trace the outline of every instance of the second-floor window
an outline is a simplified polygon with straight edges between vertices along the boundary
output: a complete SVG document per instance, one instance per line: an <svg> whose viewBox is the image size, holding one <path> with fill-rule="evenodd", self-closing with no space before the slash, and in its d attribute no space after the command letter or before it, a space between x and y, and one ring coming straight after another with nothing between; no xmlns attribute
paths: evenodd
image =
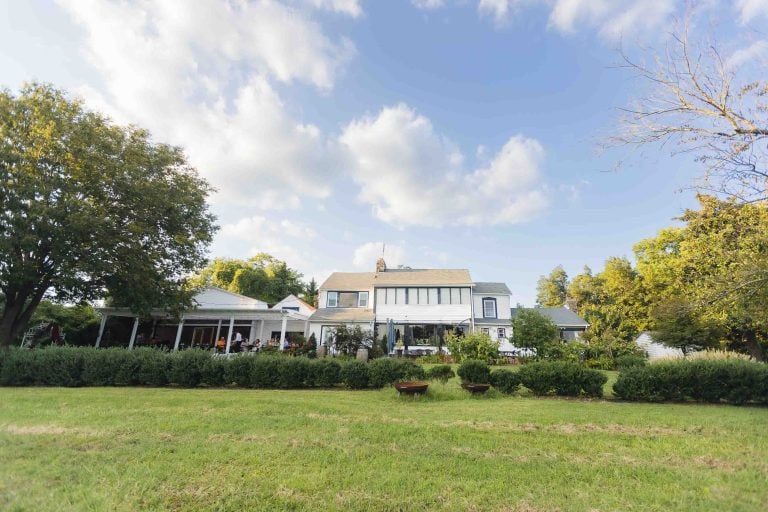
<svg viewBox="0 0 768 512"><path fill-rule="evenodd" d="M368 292L347 292L329 291L327 294L327 308L356 308L358 307L363 308L368 308Z"/></svg>
<svg viewBox="0 0 768 512"><path fill-rule="evenodd" d="M496 299L492 298L483 298L483 318L497 318Z"/></svg>

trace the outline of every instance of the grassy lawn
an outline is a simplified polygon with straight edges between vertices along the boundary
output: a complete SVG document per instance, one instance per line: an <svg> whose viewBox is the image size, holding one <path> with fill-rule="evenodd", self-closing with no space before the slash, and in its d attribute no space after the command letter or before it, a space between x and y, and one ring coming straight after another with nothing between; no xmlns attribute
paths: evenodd
<svg viewBox="0 0 768 512"><path fill-rule="evenodd" d="M768 409L730 406L658 405L519 397L464 398L452 382L426 399L400 399L392 389L366 392L110 388L64 389L40 388L0 389L0 510L499 510L522 511L549 510L764 510L768 499Z"/></svg>

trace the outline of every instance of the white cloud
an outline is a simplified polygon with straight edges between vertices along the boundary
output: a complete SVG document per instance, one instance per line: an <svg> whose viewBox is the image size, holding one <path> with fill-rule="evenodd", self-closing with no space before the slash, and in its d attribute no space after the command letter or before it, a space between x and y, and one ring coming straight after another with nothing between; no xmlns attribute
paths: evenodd
<svg viewBox="0 0 768 512"><path fill-rule="evenodd" d="M478 7L478 12L482 15L486 15L490 16L495 20L496 24L503 24L508 20L514 6L519 3L519 1L513 0L479 0Z"/></svg>
<svg viewBox="0 0 768 512"><path fill-rule="evenodd" d="M402 246L394 244L386 244L383 242L368 242L357 247L354 252L352 262L355 267L365 269L372 271L375 269L375 263L382 254L382 246L384 250L383 256L388 267L393 268L405 263L405 250Z"/></svg>
<svg viewBox="0 0 768 512"><path fill-rule="evenodd" d="M354 18L361 16L363 12L358 0L308 0L315 8L328 10L348 15Z"/></svg>
<svg viewBox="0 0 768 512"><path fill-rule="evenodd" d="M290 208L298 206L299 196L324 197L331 193L324 178L330 167L325 139L316 126L297 120L287 110L272 83L304 82L324 91L331 88L338 74L354 54L354 45L343 37L332 41L303 11L271 0L241 1L199 0L192 9L184 0L140 1L136 4L89 0L58 0L66 12L85 30L87 56L102 78L103 84L83 86L80 90L88 102L108 112L121 122L132 122L149 129L158 140L183 146L192 163L221 193L214 201L268 208Z"/></svg>
<svg viewBox="0 0 768 512"><path fill-rule="evenodd" d="M435 132L430 121L405 105L384 108L376 117L367 117L351 122L344 130L338 141L346 153L350 174L360 186L359 200L372 206L375 216L384 221L397 226L487 225L515 223L528 220L543 210L547 204L546 194L540 183L540 166L545 151L537 141L520 135L510 138L487 166L468 171L464 168L463 155L452 143Z"/></svg>
<svg viewBox="0 0 768 512"><path fill-rule="evenodd" d="M233 248L229 253L254 255L259 252L265 252L287 262L289 266L305 268L310 263L296 247L304 245L316 235L315 231L309 226L291 220L273 221L263 216L257 215L243 218L236 222L223 225L219 243Z"/></svg>
<svg viewBox="0 0 768 512"><path fill-rule="evenodd" d="M733 52L727 60L729 67L736 68L747 63L757 63L758 66L765 66L768 55L768 40L759 40L744 48L741 48Z"/></svg>
<svg viewBox="0 0 768 512"><path fill-rule="evenodd" d="M418 8L423 9L436 9L444 6L443 0L412 0L412 4Z"/></svg>
<svg viewBox="0 0 768 512"><path fill-rule="evenodd" d="M764 0L737 0L736 6L740 14L740 21L743 23L747 23L760 16L768 17L768 1Z"/></svg>
<svg viewBox="0 0 768 512"><path fill-rule="evenodd" d="M626 35L633 34L649 34L662 25L668 22L676 7L677 3L673 0L556 0L549 17L549 25L564 33L573 33L578 28L589 27L596 28L603 38L611 40L617 40Z"/></svg>

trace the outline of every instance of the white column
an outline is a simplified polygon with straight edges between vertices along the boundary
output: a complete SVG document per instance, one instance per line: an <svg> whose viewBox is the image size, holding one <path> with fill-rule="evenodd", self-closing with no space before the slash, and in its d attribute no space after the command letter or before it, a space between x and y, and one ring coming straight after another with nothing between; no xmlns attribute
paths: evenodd
<svg viewBox="0 0 768 512"><path fill-rule="evenodd" d="M215 353L217 349L217 345L216 345L220 337L222 323L222 319L220 318L219 317L217 327L212 349L213 353Z"/></svg>
<svg viewBox="0 0 768 512"><path fill-rule="evenodd" d="M226 344L226 349L225 353L228 354L230 353L231 342L232 342L234 335L234 323L235 319L233 315L230 318L229 331Z"/></svg>
<svg viewBox="0 0 768 512"><path fill-rule="evenodd" d="M260 330L259 338L261 341L263 345L265 341L264 336L264 327L265 321L263 318L260 322Z"/></svg>
<svg viewBox="0 0 768 512"><path fill-rule="evenodd" d="M131 350L134 348L135 341L139 324L139 317L137 316L134 321L131 336L129 342L128 349Z"/></svg>
<svg viewBox="0 0 768 512"><path fill-rule="evenodd" d="M180 343L182 332L184 319L183 315L179 322L177 330L177 334L175 340L173 351L178 351Z"/></svg>
<svg viewBox="0 0 768 512"><path fill-rule="evenodd" d="M249 343L252 344L255 340L256 324L256 320L252 320L248 339Z"/></svg>
<svg viewBox="0 0 768 512"><path fill-rule="evenodd" d="M102 317L98 333L97 339L95 343L95 347L99 347L102 340L103 334L108 316L109 315L103 314Z"/></svg>
<svg viewBox="0 0 768 512"><path fill-rule="evenodd" d="M304 337L307 338L308 338L309 334L309 321L308 318L305 322Z"/></svg>
<svg viewBox="0 0 768 512"><path fill-rule="evenodd" d="M284 345L286 333L287 323L287 314L284 313L282 316L281 331L279 345L279 350L284 350Z"/></svg>

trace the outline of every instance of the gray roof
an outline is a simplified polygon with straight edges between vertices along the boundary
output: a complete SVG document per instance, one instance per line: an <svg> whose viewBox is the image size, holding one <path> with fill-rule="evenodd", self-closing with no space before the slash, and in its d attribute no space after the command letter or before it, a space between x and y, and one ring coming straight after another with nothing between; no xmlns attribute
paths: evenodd
<svg viewBox="0 0 768 512"><path fill-rule="evenodd" d="M511 325L511 320L507 318L508 319L496 318L475 318L473 322L477 325L494 325L501 326L505 327Z"/></svg>
<svg viewBox="0 0 768 512"><path fill-rule="evenodd" d="M371 309L357 308L319 308L309 318L309 322L371 322L374 318L374 314Z"/></svg>
<svg viewBox="0 0 768 512"><path fill-rule="evenodd" d="M562 307L556 308L543 308L511 308L511 316L513 320L516 317L518 312L523 309L533 310L538 312L549 319L555 324L560 327L581 327L585 328L589 326L589 324L574 312L567 308Z"/></svg>
<svg viewBox="0 0 768 512"><path fill-rule="evenodd" d="M336 272L330 275L326 281L319 287L323 290L357 291L367 290L373 287L413 286L472 286L472 280L468 270L464 269L389 269L383 272L360 272L356 273L342 272Z"/></svg>
<svg viewBox="0 0 768 512"><path fill-rule="evenodd" d="M472 293L479 294L511 295L511 292L505 283L497 282L476 282Z"/></svg>

